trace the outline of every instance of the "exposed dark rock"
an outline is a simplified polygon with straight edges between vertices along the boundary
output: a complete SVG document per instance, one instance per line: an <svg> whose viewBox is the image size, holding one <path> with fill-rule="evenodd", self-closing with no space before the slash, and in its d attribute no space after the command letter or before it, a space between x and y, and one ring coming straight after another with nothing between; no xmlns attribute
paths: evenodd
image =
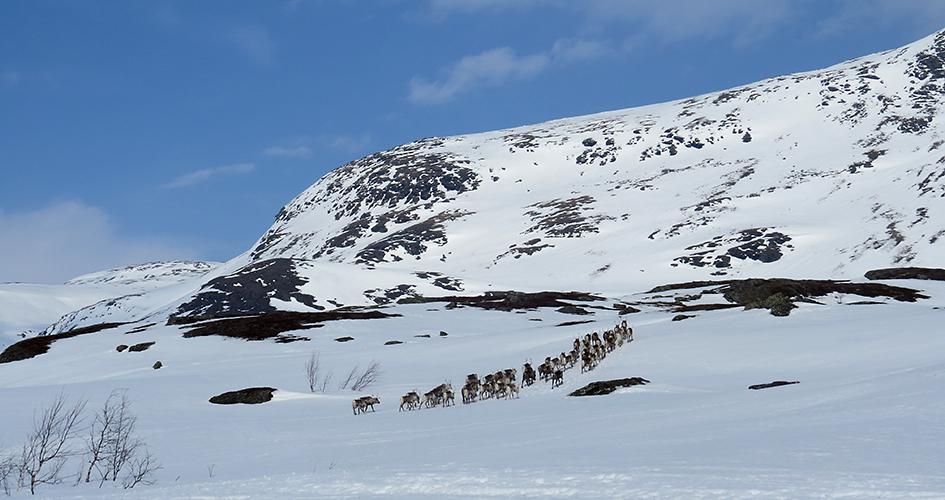
<svg viewBox="0 0 945 500"><path fill-rule="evenodd" d="M226 392L210 398L209 402L215 404L259 404L270 401L273 396L273 392L278 389L267 387L258 387L256 388L249 388L236 391Z"/></svg>
<svg viewBox="0 0 945 500"><path fill-rule="evenodd" d="M354 338L349 336L344 336L334 339L334 340L341 343L348 342L354 340Z"/></svg>
<svg viewBox="0 0 945 500"><path fill-rule="evenodd" d="M150 347L156 343L152 341L153 342L148 342L136 344L128 348L128 352L139 352L147 350Z"/></svg>
<svg viewBox="0 0 945 500"><path fill-rule="evenodd" d="M523 215L530 217L534 225L527 229L524 233L540 232L549 237L569 238L580 237L585 234L598 232L597 224L605 220L613 220L613 217L605 215L588 215L584 213L592 210L593 205L597 201L592 197L587 195L564 200L556 199L545 202L529 205L530 210Z"/></svg>
<svg viewBox="0 0 945 500"><path fill-rule="evenodd" d="M301 293L299 288L306 283L307 279L299 275L295 269L296 264L292 259L278 258L250 264L231 275L215 278L201 288L192 300L179 306L173 317L221 317L271 313L276 312L277 308L270 303L271 298L287 302L295 300L317 310L324 310L313 296Z"/></svg>
<svg viewBox="0 0 945 500"><path fill-rule="evenodd" d="M775 387L786 385L799 384L799 381L790 381L792 382L784 381L774 381L774 382L762 384L752 385L747 388L752 390L756 390Z"/></svg>
<svg viewBox="0 0 945 500"><path fill-rule="evenodd" d="M865 273L865 277L870 280L910 279L928 280L945 281L945 269L931 268L906 267L904 268L889 268L872 270Z"/></svg>
<svg viewBox="0 0 945 500"><path fill-rule="evenodd" d="M45 335L27 338L17 342L7 347L0 355L0 363L4 363L32 358L38 355L43 354L49 351L51 345L56 341L62 339L70 338L85 334L93 333L107 329L115 328L127 323L103 323L99 324L78 328L63 333L51 335Z"/></svg>
<svg viewBox="0 0 945 500"><path fill-rule="evenodd" d="M122 352L127 349L129 348L129 346L124 344L120 344L122 345L117 346L116 349L118 352Z"/></svg>
<svg viewBox="0 0 945 500"><path fill-rule="evenodd" d="M448 336L448 333L444 331L440 331L439 334L440 337L444 337Z"/></svg>
<svg viewBox="0 0 945 500"><path fill-rule="evenodd" d="M393 345L402 344L405 342L397 340L392 340L384 343L384 345Z"/></svg>
<svg viewBox="0 0 945 500"><path fill-rule="evenodd" d="M152 366L153 369L158 369L162 368L163 365L161 361L156 361Z"/></svg>
<svg viewBox="0 0 945 500"><path fill-rule="evenodd" d="M418 257L428 250L428 244L444 245L448 242L446 236L445 223L473 214L468 211L458 210L454 211L446 211L394 233L363 248L357 255L356 264L369 264L402 260L398 255L388 255L399 249L409 255Z"/></svg>
<svg viewBox="0 0 945 500"><path fill-rule="evenodd" d="M631 377L633 378L618 379L614 380L593 382L569 394L569 396L582 396L605 395L609 394L615 391L619 388L637 385L644 385L651 382L640 377Z"/></svg>
<svg viewBox="0 0 945 500"><path fill-rule="evenodd" d="M681 321L695 317L697 316L693 315L678 314L672 318L672 321Z"/></svg>
<svg viewBox="0 0 945 500"><path fill-rule="evenodd" d="M719 268L731 268L732 258L743 260L752 260L764 263L777 262L783 255L782 248L791 249L791 238L783 233L772 231L768 228L754 228L741 231L732 235L718 236L709 241L687 247L686 251L691 251L690 255L674 258L675 261L697 267L709 266Z"/></svg>

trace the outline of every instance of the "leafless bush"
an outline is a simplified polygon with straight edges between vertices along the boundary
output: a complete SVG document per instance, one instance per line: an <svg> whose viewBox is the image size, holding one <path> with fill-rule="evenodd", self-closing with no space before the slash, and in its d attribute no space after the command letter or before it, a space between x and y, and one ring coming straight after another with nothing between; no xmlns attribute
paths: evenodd
<svg viewBox="0 0 945 500"><path fill-rule="evenodd" d="M322 381L319 387L320 392L324 393L328 391L328 386L332 378L333 373L329 370L322 379Z"/></svg>
<svg viewBox="0 0 945 500"><path fill-rule="evenodd" d="M145 444L135 434L137 417L130 412L130 401L127 395L127 389L116 389L109 395L100 412L96 412L89 430L89 436L86 441L86 458L89 464L84 482L89 482L93 470L98 470L101 485L107 480L116 481L121 471L129 461L135 459L139 449Z"/></svg>
<svg viewBox="0 0 945 500"><path fill-rule="evenodd" d="M348 385L354 380L358 377L359 365L355 365L349 373L343 383L339 385L339 391L347 389Z"/></svg>
<svg viewBox="0 0 945 500"><path fill-rule="evenodd" d="M5 448L0 448L0 487L8 497L10 494L10 480L13 476L15 469L14 461L12 455L8 455Z"/></svg>
<svg viewBox="0 0 945 500"><path fill-rule="evenodd" d="M380 362L373 359L367 369L363 372L361 376L357 378L352 386L352 391L360 391L365 389L376 383L379 379L381 373L380 370Z"/></svg>
<svg viewBox="0 0 945 500"><path fill-rule="evenodd" d="M311 392L315 392L319 377L320 363L320 355L313 351L311 357L306 361L304 369Z"/></svg>
<svg viewBox="0 0 945 500"><path fill-rule="evenodd" d="M33 430L29 435L14 466L18 473L18 488L28 485L34 495L36 486L42 484L57 484L63 481L62 471L69 457L77 454L72 444L81 421L86 401L81 399L71 406L67 406L67 398L64 393L60 393L50 406L42 408L39 418L34 415Z"/></svg>
<svg viewBox="0 0 945 500"><path fill-rule="evenodd" d="M132 458L128 464L129 473L122 482L124 488L129 489L139 484L151 485L155 483L151 476L155 471L162 469L162 466L156 462L153 456L145 447L143 456L138 455Z"/></svg>

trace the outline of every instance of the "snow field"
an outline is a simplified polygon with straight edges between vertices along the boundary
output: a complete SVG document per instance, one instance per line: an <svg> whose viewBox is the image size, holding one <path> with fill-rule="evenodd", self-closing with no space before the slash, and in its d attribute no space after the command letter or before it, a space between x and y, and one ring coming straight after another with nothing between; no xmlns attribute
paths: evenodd
<svg viewBox="0 0 945 500"><path fill-rule="evenodd" d="M157 326L129 336L131 325L54 343L51 352L29 360L0 365L0 396L5 400L0 442L15 448L29 429L34 410L63 391L72 398L87 397L93 409L116 387L128 387L142 437L165 468L157 472L158 484L127 491L58 485L37 490L47 498L806 498L838 497L933 498L945 496L941 442L945 442L945 402L940 395L945 368L945 338L940 334L945 286L931 282L925 291L934 298L911 304L850 305L859 297L827 297L823 305L803 304L787 318L775 318L763 310L723 309L673 323L672 314L650 310L624 317L635 329L635 341L612 352L594 372L567 371L560 390L542 382L522 390L521 398L398 413L398 397L410 390L426 391L449 379L457 393L467 373L487 373L562 352L578 335L610 327L619 319L614 312L596 311L595 323L556 328L561 322L586 319L545 309L522 314L425 304L387 308L403 317L326 323L325 327L296 332L313 340L286 344L217 338L182 338L177 327ZM379 384L363 392L380 395L376 413L351 415L352 390L309 394L302 366L314 350L320 354L323 370L331 370L335 386L354 365L379 360L383 374ZM206 400L221 392L256 386L278 387L274 401L260 405L211 405ZM566 394L590 382L633 376L648 378L652 384L622 389L608 396L569 398ZM750 392L746 386L776 380L801 380L799 384ZM117 353L115 345L157 341L148 351ZM343 335L356 338L343 344L332 340ZM150 367L158 358L165 366L158 371ZM390 339L406 343L383 346Z"/></svg>

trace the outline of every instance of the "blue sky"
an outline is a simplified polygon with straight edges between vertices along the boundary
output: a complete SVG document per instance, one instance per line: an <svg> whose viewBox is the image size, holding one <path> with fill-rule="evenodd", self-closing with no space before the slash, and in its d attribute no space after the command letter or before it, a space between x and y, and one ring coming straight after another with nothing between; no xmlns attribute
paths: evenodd
<svg viewBox="0 0 945 500"><path fill-rule="evenodd" d="M684 98L790 73L821 68L856 57L901 46L945 28L945 3L940 0L401 0L189 1L7 0L0 7L0 281L59 283L83 273L147 261L173 259L227 260L243 252L268 228L280 208L331 169L363 156L424 137L474 133Z"/></svg>

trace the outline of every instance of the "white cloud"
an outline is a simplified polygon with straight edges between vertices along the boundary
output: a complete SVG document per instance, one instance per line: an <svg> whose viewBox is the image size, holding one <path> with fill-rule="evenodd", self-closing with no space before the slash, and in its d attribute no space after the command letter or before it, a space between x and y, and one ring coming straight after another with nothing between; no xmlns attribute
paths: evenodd
<svg viewBox="0 0 945 500"><path fill-rule="evenodd" d="M311 157L313 153L312 149L303 145L302 146L292 147L287 147L275 146L268 148L263 151L263 154L269 156L279 156L296 159L307 159Z"/></svg>
<svg viewBox="0 0 945 500"><path fill-rule="evenodd" d="M234 43L256 63L265 66L271 65L272 53L275 47L274 43L269 37L267 31L264 27L255 25L237 27L231 30L228 37L230 41Z"/></svg>
<svg viewBox="0 0 945 500"><path fill-rule="evenodd" d="M371 147L373 140L369 134L355 135L322 134L314 137L299 137L289 140L283 141L283 145L272 146L264 150L263 154L267 156L278 156L295 159L307 159L313 156L316 149L336 149L351 153L359 153Z"/></svg>
<svg viewBox="0 0 945 500"><path fill-rule="evenodd" d="M164 185L165 188L175 188L191 186L215 177L246 174L255 169L255 164L238 164L233 165L201 170L183 175Z"/></svg>
<svg viewBox="0 0 945 500"><path fill-rule="evenodd" d="M500 85L512 80L526 80L536 76L550 66L557 64L567 64L595 59L607 55L613 55L617 52L600 42L576 39L561 39L556 42L551 50L527 56L518 57L513 49L506 47L490 50L478 55L465 57L457 63L444 71L445 75L444 79L431 82L419 77L414 77L410 83L410 101L420 104L434 104L449 101L459 94L466 93L480 87Z"/></svg>
<svg viewBox="0 0 945 500"><path fill-rule="evenodd" d="M34 212L6 213L0 208L0 278L0 282L18 281L51 284L61 283L83 274L116 267L160 260L185 259L196 259L196 252L167 242L155 239L130 239L116 235L108 215L98 208L88 206L80 202L62 202Z"/></svg>

